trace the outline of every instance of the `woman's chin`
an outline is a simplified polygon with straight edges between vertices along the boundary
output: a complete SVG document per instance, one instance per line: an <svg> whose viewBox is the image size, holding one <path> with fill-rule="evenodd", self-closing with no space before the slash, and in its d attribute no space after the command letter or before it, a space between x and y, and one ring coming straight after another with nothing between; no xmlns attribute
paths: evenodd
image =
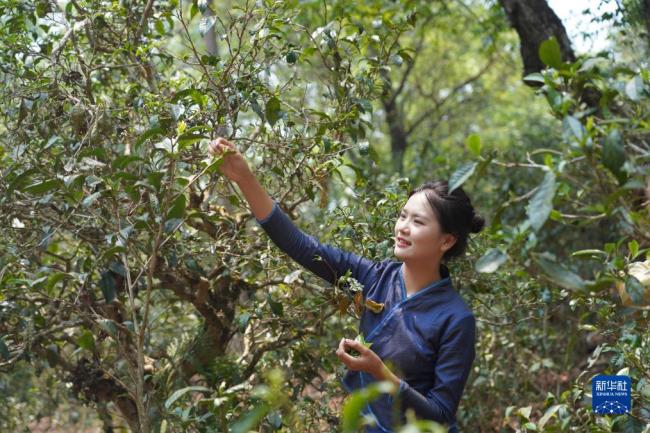
<svg viewBox="0 0 650 433"><path fill-rule="evenodd" d="M403 259L406 255L403 249L398 247L395 247L394 249L394 253L395 257L401 260L403 260Z"/></svg>

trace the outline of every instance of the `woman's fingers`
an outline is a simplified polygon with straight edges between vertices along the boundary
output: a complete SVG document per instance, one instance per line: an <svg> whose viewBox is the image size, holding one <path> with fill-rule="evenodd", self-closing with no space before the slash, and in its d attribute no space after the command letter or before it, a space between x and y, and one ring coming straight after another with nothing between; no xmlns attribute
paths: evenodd
<svg viewBox="0 0 650 433"><path fill-rule="evenodd" d="M209 152L214 155L218 155L225 151L231 150L235 151L234 145L222 137L218 137L218 138L214 140L209 143Z"/></svg>
<svg viewBox="0 0 650 433"><path fill-rule="evenodd" d="M345 347L345 339L341 339L337 350L336 351L336 355L347 365L349 361L355 359L347 353L346 354Z"/></svg>
<svg viewBox="0 0 650 433"><path fill-rule="evenodd" d="M346 347L351 340L342 339L339 344L339 346L336 352L337 357L351 370L358 370L360 367L359 362L360 362L359 358L352 356L345 351Z"/></svg>
<svg viewBox="0 0 650 433"><path fill-rule="evenodd" d="M227 148L229 148L234 150L234 145L231 143L226 139L222 137L218 137L216 140L217 143Z"/></svg>
<svg viewBox="0 0 650 433"><path fill-rule="evenodd" d="M341 356L340 355L345 353L344 340L346 339L342 338L336 351L337 356Z"/></svg>
<svg viewBox="0 0 650 433"><path fill-rule="evenodd" d="M209 143L209 151L214 155L218 155L220 152L221 154L221 147L220 143L216 140L214 140Z"/></svg>
<svg viewBox="0 0 650 433"><path fill-rule="evenodd" d="M365 353L366 349L368 348L361 343L355 340L345 339L344 340L344 345L348 347L356 350L361 354Z"/></svg>

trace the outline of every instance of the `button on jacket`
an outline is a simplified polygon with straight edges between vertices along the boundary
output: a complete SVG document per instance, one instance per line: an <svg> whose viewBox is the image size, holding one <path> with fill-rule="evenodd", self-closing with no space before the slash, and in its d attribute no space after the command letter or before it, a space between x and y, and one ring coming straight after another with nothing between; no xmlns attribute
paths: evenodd
<svg viewBox="0 0 650 433"><path fill-rule="evenodd" d="M384 304L383 308L364 308L361 318L360 330L365 340L372 343L372 349L401 380L396 396L385 394L363 408L363 413L376 421L373 426L366 426L366 433L384 433L393 431L393 399L400 409L398 415L401 422L405 421L404 413L410 407L418 417L449 425L449 433L458 433L455 414L475 356L475 318L468 306L453 287L447 266L441 265L441 279L407 297L403 276L402 263L388 259L376 262L321 242L315 237L302 232L279 207L275 199L272 212L262 220L255 219L277 246L294 260L319 277L333 284L349 270L352 276L362 284L364 303L376 307L372 302ZM373 376L364 372L348 371L342 381L343 386L349 393L376 381Z"/></svg>

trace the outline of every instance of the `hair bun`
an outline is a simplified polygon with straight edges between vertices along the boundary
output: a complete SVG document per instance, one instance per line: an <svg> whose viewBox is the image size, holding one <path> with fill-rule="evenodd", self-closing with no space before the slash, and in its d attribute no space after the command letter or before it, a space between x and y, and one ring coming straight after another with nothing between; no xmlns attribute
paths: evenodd
<svg viewBox="0 0 650 433"><path fill-rule="evenodd" d="M471 223L470 228L471 233L478 233L484 228L485 224L485 219L480 215L474 212Z"/></svg>

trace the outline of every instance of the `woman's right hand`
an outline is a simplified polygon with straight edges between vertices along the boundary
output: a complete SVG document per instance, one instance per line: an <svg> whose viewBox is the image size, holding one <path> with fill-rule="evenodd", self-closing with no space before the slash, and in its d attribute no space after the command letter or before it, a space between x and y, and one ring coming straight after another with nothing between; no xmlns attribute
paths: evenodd
<svg viewBox="0 0 650 433"><path fill-rule="evenodd" d="M219 137L209 143L209 153L218 157L227 152L222 163L218 168L221 173L234 182L238 183L246 177L252 175L252 173L245 159L232 143L222 137Z"/></svg>

